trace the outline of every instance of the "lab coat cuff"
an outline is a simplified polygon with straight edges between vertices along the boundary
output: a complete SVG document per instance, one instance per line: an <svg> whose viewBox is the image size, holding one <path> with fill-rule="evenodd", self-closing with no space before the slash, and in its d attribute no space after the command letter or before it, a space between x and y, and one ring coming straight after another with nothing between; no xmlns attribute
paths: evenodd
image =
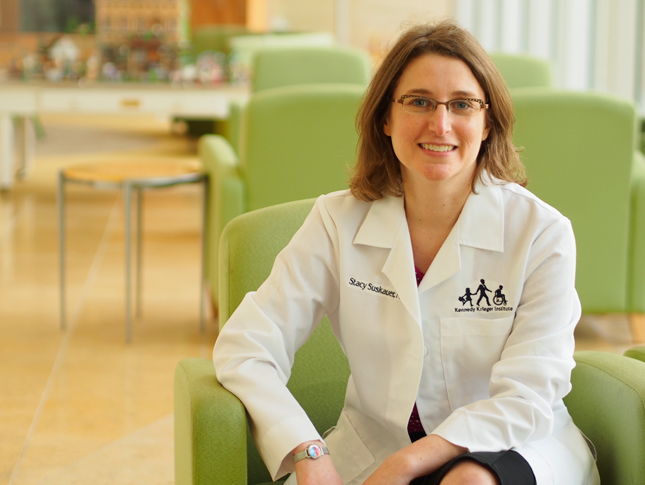
<svg viewBox="0 0 645 485"><path fill-rule="evenodd" d="M499 451L496 449L482 449L479 443L474 442L472 434L472 430L467 423L467 418L461 415L461 419L457 418L453 415L450 416L432 431L431 434L437 435L446 440L454 445L466 448L468 452L475 451Z"/></svg>
<svg viewBox="0 0 645 485"><path fill-rule="evenodd" d="M259 440L258 447L260 452L271 476L274 481L287 474L295 471L292 452L293 449L303 442L314 441L318 440L324 443L323 439L309 419L305 417L294 417L285 420L274 426Z"/></svg>

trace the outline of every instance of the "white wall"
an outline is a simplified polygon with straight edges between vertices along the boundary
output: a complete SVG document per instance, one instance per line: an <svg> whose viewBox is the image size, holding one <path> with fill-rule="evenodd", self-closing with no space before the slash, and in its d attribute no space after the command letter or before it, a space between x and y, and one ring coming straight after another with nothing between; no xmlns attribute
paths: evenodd
<svg viewBox="0 0 645 485"><path fill-rule="evenodd" d="M455 0L455 16L459 22L471 31L487 50L517 53L522 52L550 60L553 68L555 85L567 89L580 90L591 89L608 92L640 102L641 111L645 112L645 55L644 50L645 0Z"/></svg>
<svg viewBox="0 0 645 485"><path fill-rule="evenodd" d="M322 30L334 32L339 43L356 46L368 49L378 55L378 51L385 49L389 41L399 32L406 22L424 21L454 16L454 0L278 0L269 0L268 8L270 12L270 23L275 27L283 26L291 30Z"/></svg>

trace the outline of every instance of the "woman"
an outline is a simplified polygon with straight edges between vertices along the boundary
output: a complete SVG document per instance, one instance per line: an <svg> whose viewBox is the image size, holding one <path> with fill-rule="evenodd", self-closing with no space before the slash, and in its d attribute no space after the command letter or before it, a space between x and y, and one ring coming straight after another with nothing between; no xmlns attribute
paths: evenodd
<svg viewBox="0 0 645 485"><path fill-rule="evenodd" d="M373 78L357 121L360 134L358 161L349 190L319 197L308 219L276 261L272 273L259 290L248 295L225 326L215 346L214 359L219 381L242 400L249 414L256 443L274 479L296 470L287 483L310 484L532 484L598 484L599 480L590 447L571 420L561 399L570 391L574 329L581 312L575 288L575 243L569 220L522 188L525 175L512 141L513 107L504 82L488 57L472 36L451 22L411 28L396 43ZM322 438L285 387L295 352L306 340L325 313L352 369L343 410L336 427ZM464 306L459 298L476 286L504 286L506 303L498 305L480 297L476 305Z"/></svg>

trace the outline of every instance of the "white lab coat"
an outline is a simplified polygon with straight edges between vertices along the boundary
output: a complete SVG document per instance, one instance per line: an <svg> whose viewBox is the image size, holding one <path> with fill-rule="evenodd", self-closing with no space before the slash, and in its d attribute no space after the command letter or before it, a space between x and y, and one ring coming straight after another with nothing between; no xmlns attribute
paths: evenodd
<svg viewBox="0 0 645 485"><path fill-rule="evenodd" d="M460 217L417 288L410 238L402 198L388 196L371 204L358 200L345 190L320 197L303 225L277 259L271 274L257 292L249 293L224 327L215 345L214 359L218 380L242 400L251 418L253 437L274 480L293 470L292 449L302 442L321 438L286 386L296 350L305 342L324 314L328 315L332 329L348 359L351 370L344 408L336 427L324 439L344 484L361 484L385 458L410 443L406 426L416 401L423 428L473 452L515 449L528 460L540 485L576 485L600 483L590 449L571 419L561 399L569 392L574 348L573 332L581 311L575 288L575 241L569 220L518 185L487 182L469 196Z"/></svg>

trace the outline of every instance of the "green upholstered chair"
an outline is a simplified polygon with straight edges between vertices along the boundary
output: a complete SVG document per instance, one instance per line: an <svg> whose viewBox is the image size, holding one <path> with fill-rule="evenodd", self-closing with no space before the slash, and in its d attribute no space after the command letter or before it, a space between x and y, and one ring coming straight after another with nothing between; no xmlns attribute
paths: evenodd
<svg viewBox="0 0 645 485"><path fill-rule="evenodd" d="M564 400L575 423L594 444L598 455L597 463L602 483L611 484L645 484L645 362L610 353L591 351L579 351L574 356L577 364L572 373L572 390Z"/></svg>
<svg viewBox="0 0 645 485"><path fill-rule="evenodd" d="M636 112L630 102L598 93L569 92L550 89L533 88L512 90L516 118L514 138L515 145L524 149L520 154L528 172L528 189L571 219L577 242L577 267L576 284L584 313L625 313L631 316L633 338L638 342L645 340L645 189L645 162L636 145Z"/></svg>
<svg viewBox="0 0 645 485"><path fill-rule="evenodd" d="M232 38L230 42L232 54L236 61L248 67L251 66L253 56L257 51L267 48L318 47L331 47L335 45L335 39L333 33L320 31L318 32L312 31L310 32L292 32L270 33L247 35L243 35Z"/></svg>
<svg viewBox="0 0 645 485"><path fill-rule="evenodd" d="M247 418L243 405L218 383L211 359L183 359L177 366L175 374L175 477L177 485L269 483L270 477L256 450L247 426ZM575 422L594 443L598 451L598 464L603 484L645 483L645 363L635 359L602 352L579 352L574 355L577 363L572 375L573 391L564 399ZM269 274L276 255L288 242L305 218L314 203L312 199L273 206L248 213L233 220L224 231L220 248L221 322L225 322L247 292L256 289ZM345 359L327 323L324 319L310 339L297 353L289 386L321 433L334 424L340 414L349 370ZM324 366L326 373L309 371Z"/></svg>
<svg viewBox="0 0 645 485"><path fill-rule="evenodd" d="M177 366L175 376L175 476L177 485L255 484L271 482L270 477L257 451L247 428L245 410L239 401L219 384L215 376L212 359L184 359ZM245 214L231 221L223 232L220 248L220 302L220 322L225 322L247 292L257 289L269 274L276 256L300 226L313 206L314 198L265 208ZM305 345L297 352L291 377L288 386L321 433L335 425L342 408L349 371L347 362L325 318ZM312 372L324 366L325 373Z"/></svg>
<svg viewBox="0 0 645 485"><path fill-rule="evenodd" d="M544 59L538 58L523 54L491 53L490 56L507 84L509 88L540 87L552 87L552 80L551 67L549 61Z"/></svg>
<svg viewBox="0 0 645 485"><path fill-rule="evenodd" d="M284 202L312 197L346 188L349 176L348 167L353 164L358 136L353 123L364 92L364 86L355 84L312 84L276 88L258 93L250 101L245 111L239 157L225 138L215 135L208 135L201 138L198 146L199 156L210 181L209 212L207 227L207 239L208 243L206 269L212 303L217 306L217 256L219 236L226 223L241 213Z"/></svg>
<svg viewBox="0 0 645 485"><path fill-rule="evenodd" d="M226 55L231 54L231 38L242 35L250 34L249 30L243 25L233 25L211 24L209 25L203 25L195 27L191 35L191 53L196 57L204 51L210 51L221 52Z"/></svg>
<svg viewBox="0 0 645 485"><path fill-rule="evenodd" d="M304 84L341 83L367 85L370 78L371 60L365 51L349 47L310 45L279 46L275 47L268 46L254 50L248 62L251 74L250 89L252 94L271 88ZM223 124L223 134L237 150L239 143L239 133L245 102L232 102L228 119Z"/></svg>
<svg viewBox="0 0 645 485"><path fill-rule="evenodd" d="M253 55L251 88L253 92L257 92L276 87L300 84L323 83L350 83L366 85L369 80L371 65L367 53L359 49L347 47L312 47L273 48L259 50Z"/></svg>

